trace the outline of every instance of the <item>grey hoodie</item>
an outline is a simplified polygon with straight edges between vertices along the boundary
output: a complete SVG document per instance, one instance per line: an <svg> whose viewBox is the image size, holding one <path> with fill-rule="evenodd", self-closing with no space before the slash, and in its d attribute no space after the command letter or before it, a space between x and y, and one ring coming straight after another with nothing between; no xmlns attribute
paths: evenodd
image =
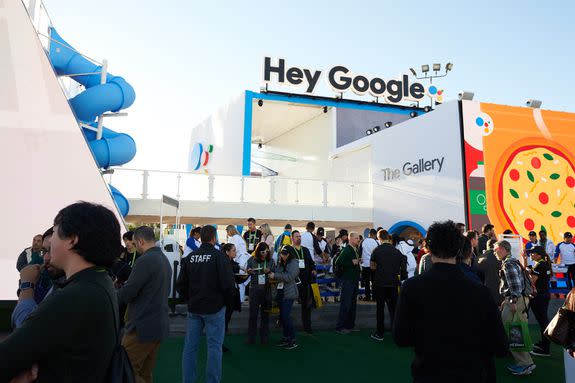
<svg viewBox="0 0 575 383"><path fill-rule="evenodd" d="M278 265L274 274L274 279L284 284L283 288L284 292L284 299L294 299L294 300L298 298L298 291L296 283L299 273L299 264L297 259L293 258L285 265Z"/></svg>

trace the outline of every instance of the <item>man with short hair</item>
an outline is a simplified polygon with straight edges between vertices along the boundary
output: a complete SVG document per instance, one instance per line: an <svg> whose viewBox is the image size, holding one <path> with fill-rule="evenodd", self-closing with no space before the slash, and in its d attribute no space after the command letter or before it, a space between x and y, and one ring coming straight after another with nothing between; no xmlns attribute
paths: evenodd
<svg viewBox="0 0 575 383"><path fill-rule="evenodd" d="M479 236L477 250L478 248L478 256L481 256L486 249L487 241L492 238L495 238L494 225L490 224L485 224L482 228L482 234Z"/></svg>
<svg viewBox="0 0 575 383"><path fill-rule="evenodd" d="M528 265L533 266L533 261L531 260L530 253L533 248L538 245L538 241L537 234L535 231L531 231L528 233L528 237L529 241L525 244L524 248L527 259Z"/></svg>
<svg viewBox="0 0 575 383"><path fill-rule="evenodd" d="M477 269L484 275L484 284L490 291L495 302L498 306L502 303L502 298L499 291L499 287L500 281L499 272L501 268L501 263L494 254L494 246L497 241L496 239L490 239L487 243L487 249L478 259Z"/></svg>
<svg viewBox="0 0 575 383"><path fill-rule="evenodd" d="M314 234L315 226L315 222L308 222L306 226L306 231L301 234L301 245L307 249L311 255L314 262L318 263L322 263L322 254L323 252L319 246L319 242L317 238Z"/></svg>
<svg viewBox="0 0 575 383"><path fill-rule="evenodd" d="M194 228L190 231L190 235L189 237L186 241L186 245L183 256L185 257L186 256L192 252L198 250L201 244L200 239L200 235L202 227L199 226Z"/></svg>
<svg viewBox="0 0 575 383"><path fill-rule="evenodd" d="M279 235L275 242L274 249L274 253L277 255L283 246L290 245L292 244L291 241L292 225L288 223L288 224L285 225L283 233Z"/></svg>
<svg viewBox="0 0 575 383"><path fill-rule="evenodd" d="M468 279L457 265L457 256L463 245L464 237L452 221L435 222L429 227L426 239L433 261L433 267L427 271L404 282L399 296L393 328L393 337L396 344L401 347L414 347L415 355L412 365L413 382L457 382L476 383L488 381L487 376L494 378L493 356L505 356L507 351L507 340L498 310L487 288Z"/></svg>
<svg viewBox="0 0 575 383"><path fill-rule="evenodd" d="M85 202L79 202L63 208L54 219L54 233L51 239L50 264L64 271L67 279L61 288L52 292L49 298L42 302L23 324L0 343L0 381L6 382L35 368L38 382L66 382L105 383L108 367L117 343L117 323L118 308L114 288L106 269L110 267L122 250L120 226L115 214L105 207Z"/></svg>
<svg viewBox="0 0 575 383"><path fill-rule="evenodd" d="M246 243L247 251L251 254L255 249L257 245L262 239L263 234L260 230L256 228L256 222L255 218L248 218L247 222L248 230L244 233L243 238Z"/></svg>
<svg viewBox="0 0 575 383"><path fill-rule="evenodd" d="M553 257L555 253L555 246L552 240L547 238L547 234L544 230L540 230L542 231L539 231L539 246L542 246L545 250L547 254L549 257Z"/></svg>
<svg viewBox="0 0 575 383"><path fill-rule="evenodd" d="M313 294L311 288L311 284L315 275L316 275L315 264L308 249L302 246L302 237L299 231L295 230L292 233L292 246L289 247L289 250L298 261L299 267L299 278L298 291L301 304L301 318L304 331L310 334L313 333L311 325L311 309L313 305Z"/></svg>
<svg viewBox="0 0 575 383"><path fill-rule="evenodd" d="M207 340L206 383L215 383L220 382L222 375L222 348L225 332L225 318L226 304L232 304L235 290L235 282L231 264L225 255L215 248L217 230L212 226L208 225L202 228L201 236L202 244L199 249L182 259L180 272L176 286L178 292L182 298L188 305L188 322L182 359L183 377L183 383L192 383L196 381L197 373L197 357L201 335L204 328Z"/></svg>
<svg viewBox="0 0 575 383"><path fill-rule="evenodd" d="M20 284L29 286L28 288L21 290L18 298L18 302L12 314L12 323L14 328L20 327L25 320L35 311L39 304L65 281L65 276L64 271L50 264L51 256L50 257L51 239L53 232L53 228L49 228L42 236L42 248L44 264L42 266L33 264L24 267L20 273ZM51 283L41 283L42 279L49 279Z"/></svg>
<svg viewBox="0 0 575 383"><path fill-rule="evenodd" d="M32 246L25 249L22 252L18 257L16 267L19 273L25 266L31 264L35 264L40 265L43 263L42 254L42 234L36 234L33 238Z"/></svg>
<svg viewBox="0 0 575 383"><path fill-rule="evenodd" d="M575 244L573 244L573 236L571 232L564 232L564 241L560 243L556 246L555 255L555 262L562 264L567 268L567 286L569 290L575 286Z"/></svg>
<svg viewBox="0 0 575 383"><path fill-rule="evenodd" d="M358 249L359 245L359 235L355 232L351 232L348 237L349 244L343 248L339 254L334 260L334 265L342 268L343 272L340 281L341 285L340 300L340 306L338 320L336 327L337 334L347 334L354 330L356 317L357 305L358 284L360 277L360 270Z"/></svg>
<svg viewBox="0 0 575 383"><path fill-rule="evenodd" d="M365 301L372 301L372 285L374 277L370 262L373 251L377 248L379 244L377 241L377 231L373 228L369 230L369 236L363 240L360 246L361 262L361 284L364 288L365 294Z"/></svg>
<svg viewBox="0 0 575 383"><path fill-rule="evenodd" d="M511 252L511 246L508 241L502 240L495 244L494 251L497 257L502 263L500 274L500 293L503 298L501 312L501 316L504 323L512 321L519 316L519 320L526 322L529 302L529 298L525 296L524 292L526 285L522 267L518 260L512 257ZM529 353L525 351L521 352L510 351L517 364L506 367L515 375L529 375L536 367Z"/></svg>
<svg viewBox="0 0 575 383"><path fill-rule="evenodd" d="M457 223L456 225L457 229L462 233L460 234L465 234L465 230L466 226L464 223Z"/></svg>
<svg viewBox="0 0 575 383"><path fill-rule="evenodd" d="M147 226L141 226L135 230L133 238L136 249L141 255L135 262L133 269L127 281L118 291L118 301L127 305L127 316L122 344L125 348L133 367L137 383L151 383L153 379L152 375L161 341L167 337L169 332L168 314L169 310L168 301L172 271L169 261L160 248L156 246L154 229Z"/></svg>
<svg viewBox="0 0 575 383"><path fill-rule="evenodd" d="M392 239L388 232L384 230L380 230L377 234L381 245L374 249L370 258L370 266L374 273L373 284L374 282L374 295L376 302L376 320L377 322L376 331L370 338L379 341L383 341L384 332L385 304L388 307L392 328L393 326L394 318L399 289L402 280L407 279L407 261L405 256L392 245Z"/></svg>

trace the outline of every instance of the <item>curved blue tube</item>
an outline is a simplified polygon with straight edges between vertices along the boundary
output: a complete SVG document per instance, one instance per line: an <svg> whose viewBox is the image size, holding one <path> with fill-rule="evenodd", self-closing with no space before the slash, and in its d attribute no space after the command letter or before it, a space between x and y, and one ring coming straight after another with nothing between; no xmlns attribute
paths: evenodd
<svg viewBox="0 0 575 383"><path fill-rule="evenodd" d="M102 67L87 59L71 47L57 32L54 28L50 28L50 36L52 40L50 44L49 58L55 70L58 75L73 75L73 79L84 86L86 90L69 100L70 105L78 120L90 125L96 127L95 119L100 115L108 111L117 112L132 105L135 100L135 92L132 86L121 77L106 74L106 83L101 84L101 75ZM96 132L83 128L83 132L99 167L104 168L122 165L132 160L136 153L136 144L131 136L104 128L100 140L96 140ZM124 217L129 213L129 202L117 189L109 185L112 194L119 210Z"/></svg>

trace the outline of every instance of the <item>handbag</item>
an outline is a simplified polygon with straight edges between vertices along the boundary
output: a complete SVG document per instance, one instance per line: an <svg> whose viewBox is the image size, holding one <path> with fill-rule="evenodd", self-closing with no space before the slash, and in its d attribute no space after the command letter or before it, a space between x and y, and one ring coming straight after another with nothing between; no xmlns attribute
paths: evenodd
<svg viewBox="0 0 575 383"><path fill-rule="evenodd" d="M544 334L549 340L566 348L570 347L575 337L572 330L575 328L575 312L569 311L565 307L561 307L545 329Z"/></svg>
<svg viewBox="0 0 575 383"><path fill-rule="evenodd" d="M119 334L119 329L116 317L115 306L110 295L103 286L96 283L93 283L100 287L108 298L113 310L116 341L110 362L106 374L106 383L135 383L135 378L132 366L124 346L121 345Z"/></svg>
<svg viewBox="0 0 575 383"><path fill-rule="evenodd" d="M528 322L523 320L519 315L519 310L513 314L513 315L511 320L505 323L505 329L508 340L509 348L512 351L523 351L527 352L531 351L533 345L528 326Z"/></svg>

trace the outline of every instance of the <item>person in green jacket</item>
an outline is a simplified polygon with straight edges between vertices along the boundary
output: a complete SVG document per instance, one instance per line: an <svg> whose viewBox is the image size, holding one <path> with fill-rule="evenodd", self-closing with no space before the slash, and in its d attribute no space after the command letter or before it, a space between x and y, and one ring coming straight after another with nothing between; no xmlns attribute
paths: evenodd
<svg viewBox="0 0 575 383"><path fill-rule="evenodd" d="M334 264L342 268L343 270L340 280L341 284L340 303L339 317L336 327L336 332L340 334L347 334L353 330L355 326L355 322L357 307L358 284L360 277L360 261L358 253L359 241L360 239L358 233L353 232L349 234L349 242L348 246L344 247L340 254L335 261Z"/></svg>

